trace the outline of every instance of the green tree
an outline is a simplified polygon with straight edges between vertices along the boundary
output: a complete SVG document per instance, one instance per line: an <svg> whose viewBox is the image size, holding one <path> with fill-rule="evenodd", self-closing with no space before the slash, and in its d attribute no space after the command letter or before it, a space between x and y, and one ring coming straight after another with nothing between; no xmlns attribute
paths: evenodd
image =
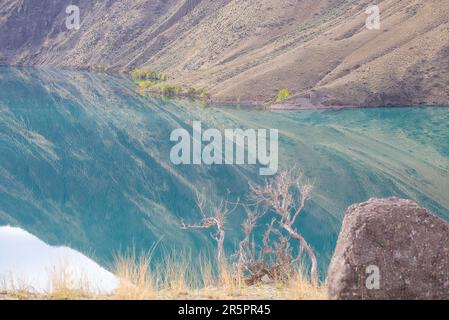
<svg viewBox="0 0 449 320"><path fill-rule="evenodd" d="M282 101L288 99L290 97L290 93L288 89L287 88L284 88L280 89L277 95L277 99L275 100L279 101Z"/></svg>
<svg viewBox="0 0 449 320"><path fill-rule="evenodd" d="M198 94L201 99L205 99L209 96L208 95L205 89L203 88L199 90L198 93Z"/></svg>
<svg viewBox="0 0 449 320"><path fill-rule="evenodd" d="M140 70L137 68L136 67L133 71L133 78L135 81L140 80Z"/></svg>
<svg viewBox="0 0 449 320"><path fill-rule="evenodd" d="M171 96L175 94L176 92L176 88L173 86L167 84L163 84L161 88L161 93L166 96Z"/></svg>
<svg viewBox="0 0 449 320"><path fill-rule="evenodd" d="M153 71L149 70L145 72L145 76L147 80L155 80L155 73Z"/></svg>

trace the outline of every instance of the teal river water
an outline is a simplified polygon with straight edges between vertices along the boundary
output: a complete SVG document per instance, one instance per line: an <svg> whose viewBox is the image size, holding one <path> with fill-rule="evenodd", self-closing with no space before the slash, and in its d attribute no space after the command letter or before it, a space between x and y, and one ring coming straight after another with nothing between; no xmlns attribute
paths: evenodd
<svg viewBox="0 0 449 320"><path fill-rule="evenodd" d="M244 199L248 192L248 180L259 184L262 180L256 166L174 166L168 157L173 144L168 140L174 128L189 128L194 120L201 120L204 126L220 129L231 128L279 128L279 161L281 169L299 165L315 185L314 194L297 226L317 252L322 275L326 269L333 251L345 210L350 205L375 197L396 196L413 199L445 219L449 219L449 108L390 108L295 112L272 112L233 107L204 107L202 103L186 100L173 100L140 96L133 91L134 85L126 79L82 72L0 68L0 225L11 225L21 227L53 245L68 245L89 255L104 265L109 265L115 253L134 247L138 250L147 250L159 241L158 246L195 253L213 251L213 242L208 233L180 230L179 223L181 219L192 222L198 219L194 194L205 189L209 197L220 200L229 190L232 198ZM227 249L231 251L238 241L243 214L239 209L231 216L228 227Z"/></svg>

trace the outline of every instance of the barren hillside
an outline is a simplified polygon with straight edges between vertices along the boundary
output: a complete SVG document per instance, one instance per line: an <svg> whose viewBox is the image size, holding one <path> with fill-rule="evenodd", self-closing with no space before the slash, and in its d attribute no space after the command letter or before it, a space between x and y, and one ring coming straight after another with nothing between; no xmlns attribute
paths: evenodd
<svg viewBox="0 0 449 320"><path fill-rule="evenodd" d="M2 64L84 68L106 65L117 71L128 71L135 67L145 67L167 73L172 83L205 88L215 100L265 102L274 97L280 88L288 88L294 95L280 107L321 107L331 105L375 106L428 104L449 105L449 0L201 0L107 0L101 1L79 0L0 0L0 60ZM73 2L81 8L81 30L68 30L65 26L65 7ZM365 26L367 6L378 3L380 7L381 30L368 30Z"/></svg>

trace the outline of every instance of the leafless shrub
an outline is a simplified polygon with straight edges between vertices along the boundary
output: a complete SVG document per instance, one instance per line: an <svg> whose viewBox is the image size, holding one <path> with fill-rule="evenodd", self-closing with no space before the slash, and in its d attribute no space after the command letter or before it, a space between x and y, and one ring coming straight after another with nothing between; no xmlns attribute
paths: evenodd
<svg viewBox="0 0 449 320"><path fill-rule="evenodd" d="M305 251L311 263L310 275L313 283L318 284L317 260L312 248L294 226L305 205L306 201L310 199L312 190L312 184L304 183L302 173L293 169L280 172L277 176L261 185L250 184L252 204L244 206L247 216L242 225L244 237L240 243L238 251L234 256L236 260L235 264L239 277L243 278L247 284L251 285L264 280L265 275L272 280L282 281L291 278L302 260ZM228 198L215 206L206 200L203 195L197 194L197 204L202 218L198 224L186 224L182 222L182 229L206 229L213 228L215 232L212 236L217 243L217 259L220 267L227 266L228 262L224 251L225 229L226 220L230 213L235 210L238 204L230 208ZM274 214L273 220L267 225L261 242L256 241L254 234L257 224L267 213ZM299 242L299 247L296 252L292 247L292 239Z"/></svg>
<svg viewBox="0 0 449 320"><path fill-rule="evenodd" d="M293 252L291 245L290 237L284 235L276 226L277 221L274 217L268 225L263 236L262 243L258 246L252 235L258 219L262 217L262 214L257 214L250 210L247 210L247 218L243 224L243 228L245 236L241 242L239 248L237 268L247 284L251 285L263 281L265 276L269 279L284 282L290 278L296 270L295 267L299 259L293 257Z"/></svg>
<svg viewBox="0 0 449 320"><path fill-rule="evenodd" d="M290 263L283 266L295 264L301 260L304 250L307 254L311 263L311 278L314 283L318 283L318 274L316 257L312 248L294 226L297 219L303 210L305 206L306 201L310 199L312 190L312 185L304 182L302 172L293 170L284 170L271 180L267 180L262 186L250 184L250 188L252 193L252 198L256 206L264 205L266 209L274 211L275 217L268 229L267 232L273 232L277 235L279 239L274 249L269 247L268 243L264 240L262 252L275 250L275 256L279 262L290 259ZM290 238L298 241L299 245L298 256L295 258L291 257ZM283 235L281 231L285 232L286 236ZM280 228L274 228L275 224Z"/></svg>
<svg viewBox="0 0 449 320"><path fill-rule="evenodd" d="M230 207L230 202L228 201L229 193L227 198L216 205L207 200L201 193L197 193L197 204L201 217L200 223L194 224L186 224L182 220L182 229L215 229L215 232L211 234L212 238L217 242L217 261L220 267L226 266L227 262L224 247L224 243L226 231L225 226L227 217L236 209L238 204L233 204L233 207Z"/></svg>

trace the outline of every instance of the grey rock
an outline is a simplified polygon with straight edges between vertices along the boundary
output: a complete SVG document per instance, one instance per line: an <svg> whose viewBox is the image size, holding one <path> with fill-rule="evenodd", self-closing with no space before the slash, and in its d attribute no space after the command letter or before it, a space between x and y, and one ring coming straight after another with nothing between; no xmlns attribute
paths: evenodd
<svg viewBox="0 0 449 320"><path fill-rule="evenodd" d="M412 201L395 198L387 199L371 199L364 203L352 206L347 211L334 255L329 267L327 281L330 299L449 299L449 224Z"/></svg>

